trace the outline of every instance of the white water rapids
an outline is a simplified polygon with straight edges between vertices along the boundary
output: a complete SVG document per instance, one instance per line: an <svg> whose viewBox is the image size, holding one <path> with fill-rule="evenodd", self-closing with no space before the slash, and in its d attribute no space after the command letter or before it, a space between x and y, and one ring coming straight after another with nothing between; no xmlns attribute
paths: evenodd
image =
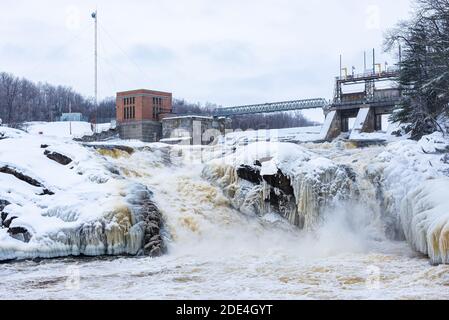
<svg viewBox="0 0 449 320"><path fill-rule="evenodd" d="M194 161L183 161L178 153L169 164L154 156L152 150L135 152L131 157L122 157L110 160L131 178L148 186L154 193L154 200L163 214L166 223L168 254L159 258L104 258L43 260L39 262L27 261L0 265L0 298L87 299L320 299L449 299L449 266L431 267L427 258L411 250L407 242L394 242L387 239L380 228L379 215L370 201L372 190L366 187L366 202L343 204L325 215L324 223L313 232L299 230L274 214L259 217L243 214L233 209L221 189L201 177L204 166L199 160L200 152L189 154ZM328 150L309 145L315 151L342 162L346 162L361 168L383 148L377 147L360 150Z"/></svg>

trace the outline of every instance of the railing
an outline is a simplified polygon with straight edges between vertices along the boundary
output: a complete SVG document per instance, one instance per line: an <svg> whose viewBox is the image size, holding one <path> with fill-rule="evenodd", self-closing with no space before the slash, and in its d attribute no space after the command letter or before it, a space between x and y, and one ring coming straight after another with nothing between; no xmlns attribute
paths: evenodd
<svg viewBox="0 0 449 320"><path fill-rule="evenodd" d="M335 101L332 103L332 107L345 106L359 105L368 104L372 106L381 105L390 105L399 103L402 99L400 96L390 96L392 97L387 97L371 99L366 99L350 101Z"/></svg>
<svg viewBox="0 0 449 320"><path fill-rule="evenodd" d="M302 110L308 109L323 108L329 105L329 103L326 99L322 98L318 98L314 99L309 99L299 100L280 102L270 103L251 105L232 107L226 108L220 108L216 110L214 116L219 117L226 117L230 116L251 114L281 112L285 111Z"/></svg>
<svg viewBox="0 0 449 320"><path fill-rule="evenodd" d="M358 80L362 80L368 78L390 78L397 77L399 74L399 69L397 68L393 68L386 71L376 72L367 72L359 74L353 74L355 75L350 74L341 77L337 75L336 79L338 81L345 81Z"/></svg>

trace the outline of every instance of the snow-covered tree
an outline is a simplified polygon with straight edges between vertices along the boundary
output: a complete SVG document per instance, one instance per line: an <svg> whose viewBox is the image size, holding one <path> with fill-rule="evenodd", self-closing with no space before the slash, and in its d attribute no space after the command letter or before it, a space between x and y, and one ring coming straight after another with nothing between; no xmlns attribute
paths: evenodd
<svg viewBox="0 0 449 320"><path fill-rule="evenodd" d="M401 70L399 80L400 87L403 91L405 97L402 106L397 109L392 117L393 121L409 124L407 130L411 132L413 138L418 139L423 135L442 129L436 120L444 113L449 113L449 0L416 0L416 10L412 19L401 23L387 35L386 41L387 49L391 49L398 44L403 48L402 60L400 64Z"/></svg>

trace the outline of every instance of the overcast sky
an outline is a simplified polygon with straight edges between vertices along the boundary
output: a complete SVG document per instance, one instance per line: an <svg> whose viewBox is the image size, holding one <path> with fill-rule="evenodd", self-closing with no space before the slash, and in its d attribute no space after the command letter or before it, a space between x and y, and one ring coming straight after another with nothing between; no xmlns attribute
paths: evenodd
<svg viewBox="0 0 449 320"><path fill-rule="evenodd" d="M394 56L380 55L384 32L410 15L411 0L175 0L112 0L107 1L23 0L0 0L0 69L31 80L67 85L88 96L93 96L93 20L90 15L97 6L99 22L99 97L114 96L116 91L143 88L171 91L178 98L184 98L192 102L212 102L226 106L319 97L330 99L333 94L333 77L339 73L339 53L343 54L344 66L355 66L360 73L363 68L363 51L375 47L379 53L378 62L394 62ZM320 111L307 114L316 120L322 120Z"/></svg>

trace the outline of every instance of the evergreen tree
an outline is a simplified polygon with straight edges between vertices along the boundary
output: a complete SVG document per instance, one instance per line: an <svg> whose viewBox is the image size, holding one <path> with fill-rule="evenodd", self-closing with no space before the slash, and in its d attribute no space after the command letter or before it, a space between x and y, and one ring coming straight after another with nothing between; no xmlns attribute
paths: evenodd
<svg viewBox="0 0 449 320"><path fill-rule="evenodd" d="M392 116L392 121L407 124L407 131L411 133L413 139L418 139L425 135L442 129L437 121L440 116L448 113L449 97L449 0L416 0L417 4L413 19L399 24L397 28L388 35L386 40L387 48L391 50L395 45L400 45L404 49L400 69L399 84L404 94L404 100L402 106L398 107Z"/></svg>

